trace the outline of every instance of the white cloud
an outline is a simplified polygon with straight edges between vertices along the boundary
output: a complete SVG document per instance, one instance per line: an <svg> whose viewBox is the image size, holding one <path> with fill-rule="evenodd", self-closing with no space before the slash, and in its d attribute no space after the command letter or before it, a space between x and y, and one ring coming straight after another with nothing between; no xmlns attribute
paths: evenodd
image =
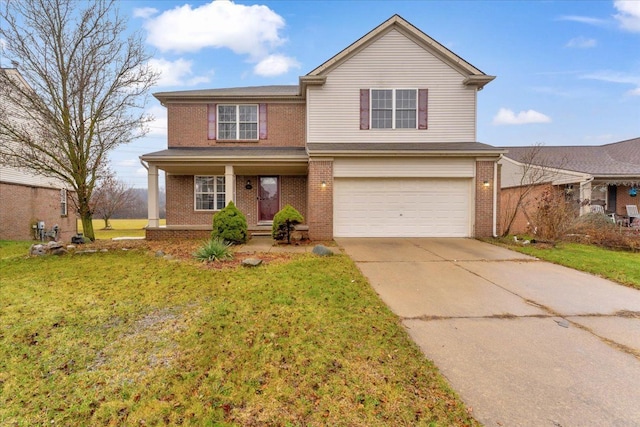
<svg viewBox="0 0 640 427"><path fill-rule="evenodd" d="M143 8L135 8L133 11L133 16L136 18L140 18L147 19L159 12L156 8L150 7L145 7Z"/></svg>
<svg viewBox="0 0 640 427"><path fill-rule="evenodd" d="M517 125L537 123L547 123L551 122L551 118L542 113L532 110L522 111L517 114L512 110L505 108L500 108L500 109L493 119L493 125Z"/></svg>
<svg viewBox="0 0 640 427"><path fill-rule="evenodd" d="M285 39L280 36L279 32L285 25L284 19L266 6L260 5L245 6L228 1L217 0L194 8L187 4L164 12L146 21L144 26L148 32L148 42L162 51L185 52L196 52L204 48L227 48L238 54L246 54L257 60L266 56L271 49L284 43Z"/></svg>
<svg viewBox="0 0 640 427"><path fill-rule="evenodd" d="M618 21L621 27L626 30L633 32L640 32L640 1L636 0L614 0L614 7L619 11L614 16Z"/></svg>
<svg viewBox="0 0 640 427"><path fill-rule="evenodd" d="M589 79L622 84L633 85L635 88L626 93L629 95L636 96L640 93L640 74L632 74L626 73L607 70L608 71L601 71L581 76L584 79Z"/></svg>
<svg viewBox="0 0 640 427"><path fill-rule="evenodd" d="M160 73L160 77L157 83L158 86L193 86L202 83L206 83L210 81L209 76L193 76L192 68L193 62L189 60L185 60L181 58L174 61L166 60L162 58L158 59L152 58L149 62L149 66Z"/></svg>
<svg viewBox="0 0 640 427"><path fill-rule="evenodd" d="M166 137L168 132L167 113L166 108L160 105L156 105L149 108L146 112L147 114L153 116L154 119L148 125L149 131L148 136L161 136Z"/></svg>
<svg viewBox="0 0 640 427"><path fill-rule="evenodd" d="M597 26L603 26L607 25L607 21L603 19L596 18L583 16L570 15L568 16L563 16L559 18L559 20L577 22Z"/></svg>
<svg viewBox="0 0 640 427"><path fill-rule="evenodd" d="M140 164L138 159L126 159L117 162L117 166L126 167L131 167L136 166Z"/></svg>
<svg viewBox="0 0 640 427"><path fill-rule="evenodd" d="M4 38L0 38L0 49L4 50L6 48L7 44L6 40Z"/></svg>
<svg viewBox="0 0 640 427"><path fill-rule="evenodd" d="M145 177L148 175L148 171L143 167L136 169L135 174L136 176L141 177Z"/></svg>
<svg viewBox="0 0 640 427"><path fill-rule="evenodd" d="M272 54L260 61L254 68L254 73L258 75L267 77L281 75L287 73L292 68L300 68L300 64L293 58L278 54Z"/></svg>
<svg viewBox="0 0 640 427"><path fill-rule="evenodd" d="M633 89L627 92L627 95L634 96L640 96L640 87Z"/></svg>
<svg viewBox="0 0 640 427"><path fill-rule="evenodd" d="M583 37L579 36L581 37L576 37L569 40L565 46L565 47L574 48L592 48L596 46L597 46L597 41L595 39L591 39Z"/></svg>

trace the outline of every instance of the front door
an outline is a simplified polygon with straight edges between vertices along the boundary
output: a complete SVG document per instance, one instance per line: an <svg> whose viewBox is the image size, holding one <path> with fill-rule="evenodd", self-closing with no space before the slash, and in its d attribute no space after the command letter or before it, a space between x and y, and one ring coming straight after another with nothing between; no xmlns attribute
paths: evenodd
<svg viewBox="0 0 640 427"><path fill-rule="evenodd" d="M259 178L258 201L258 222L272 222L275 215L279 210L279 181L277 176L263 176Z"/></svg>

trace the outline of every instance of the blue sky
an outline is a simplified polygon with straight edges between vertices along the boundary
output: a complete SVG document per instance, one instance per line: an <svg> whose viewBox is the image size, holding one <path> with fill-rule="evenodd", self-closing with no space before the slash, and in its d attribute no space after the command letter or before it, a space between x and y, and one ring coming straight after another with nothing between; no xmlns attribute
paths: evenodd
<svg viewBox="0 0 640 427"><path fill-rule="evenodd" d="M156 91L280 84L297 84L299 76L307 73L396 13L486 73L498 77L478 94L478 141L497 146L542 144L549 145L594 145L640 137L640 0L540 1L338 1L189 2L156 1L121 1L120 11L130 17L130 28L142 30L153 57L153 65L164 72ZM166 148L166 120L164 108L153 97L148 110L157 117L147 138L119 148L110 159L121 180L139 187L146 187L146 173L137 160L139 155Z"/></svg>

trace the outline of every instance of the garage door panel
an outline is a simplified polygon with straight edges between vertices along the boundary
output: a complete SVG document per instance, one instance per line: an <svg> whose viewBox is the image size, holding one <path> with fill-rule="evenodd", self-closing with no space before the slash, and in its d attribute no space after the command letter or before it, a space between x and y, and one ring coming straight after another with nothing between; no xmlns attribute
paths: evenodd
<svg viewBox="0 0 640 427"><path fill-rule="evenodd" d="M339 237L389 237L412 236L435 237L466 237L470 235L470 210L469 203L471 187L471 179L403 178L337 178L334 182L334 236Z"/></svg>

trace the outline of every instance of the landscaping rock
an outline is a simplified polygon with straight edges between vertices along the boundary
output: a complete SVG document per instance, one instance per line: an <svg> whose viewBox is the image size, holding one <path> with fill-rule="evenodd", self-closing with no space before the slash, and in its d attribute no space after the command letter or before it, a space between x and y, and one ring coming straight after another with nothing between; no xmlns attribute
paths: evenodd
<svg viewBox="0 0 640 427"><path fill-rule="evenodd" d="M35 244L31 246L29 250L29 255L32 256L43 256L47 254L44 245L40 244Z"/></svg>
<svg viewBox="0 0 640 427"><path fill-rule="evenodd" d="M322 256L329 256L334 255L334 252L330 249L323 245L317 245L313 248L312 252L317 255Z"/></svg>
<svg viewBox="0 0 640 427"><path fill-rule="evenodd" d="M246 267L256 267L262 264L263 261L261 259L255 258L246 258L248 259L244 259L241 264Z"/></svg>
<svg viewBox="0 0 640 427"><path fill-rule="evenodd" d="M157 252L156 250L155 256L159 258L162 257L164 257L166 255L162 250L158 250Z"/></svg>

